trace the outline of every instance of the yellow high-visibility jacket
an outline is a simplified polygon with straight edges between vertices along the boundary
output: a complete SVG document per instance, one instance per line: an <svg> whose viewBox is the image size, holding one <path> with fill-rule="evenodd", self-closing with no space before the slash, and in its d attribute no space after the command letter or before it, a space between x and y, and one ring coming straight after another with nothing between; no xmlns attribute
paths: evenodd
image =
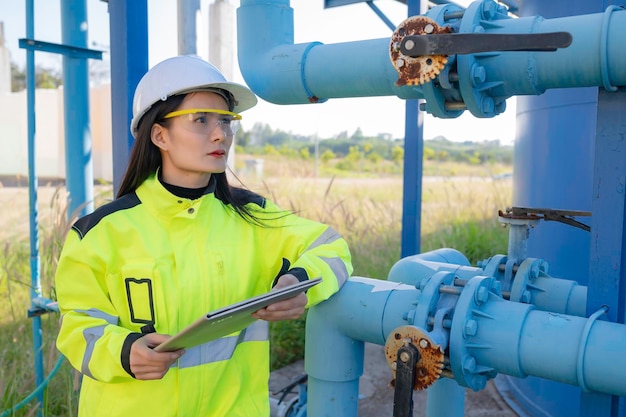
<svg viewBox="0 0 626 417"><path fill-rule="evenodd" d="M56 287L62 318L57 347L83 375L79 406L79 417L155 417L234 417L269 416L269 347L267 322L258 321L242 331L189 349L160 380L143 381L134 379L129 364L130 346L144 330L173 335L203 314L270 290L274 279L288 271L301 279L322 277L323 281L307 291L310 306L326 299L338 290L353 271L347 243L330 227L283 211L268 201L258 197L248 204L263 221L261 226L245 220L214 195L215 183L211 181L204 195L192 201L170 194L153 174L137 190L101 207L76 222L67 237L57 268Z"/></svg>

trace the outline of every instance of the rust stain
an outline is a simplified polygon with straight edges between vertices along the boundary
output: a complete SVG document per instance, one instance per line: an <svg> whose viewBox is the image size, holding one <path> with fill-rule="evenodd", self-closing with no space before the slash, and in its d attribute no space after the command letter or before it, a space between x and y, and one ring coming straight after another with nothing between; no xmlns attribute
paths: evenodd
<svg viewBox="0 0 626 417"><path fill-rule="evenodd" d="M421 85L434 79L445 66L448 60L447 56L443 55L412 57L407 56L401 53L400 49L400 45L403 38L408 35L420 35L427 36L431 34L451 33L450 27L441 27L433 20L424 16L414 16L407 19L398 26L391 37L390 46L390 58L392 63L398 74L398 79L395 84L398 86L410 85L408 86ZM427 34L425 30L427 25L432 30Z"/></svg>

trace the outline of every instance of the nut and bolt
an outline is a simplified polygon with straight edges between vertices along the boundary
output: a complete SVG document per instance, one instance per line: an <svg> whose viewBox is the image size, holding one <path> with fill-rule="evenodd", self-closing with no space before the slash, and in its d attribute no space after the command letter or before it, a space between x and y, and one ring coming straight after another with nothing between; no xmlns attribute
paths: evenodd
<svg viewBox="0 0 626 417"><path fill-rule="evenodd" d="M467 338L467 336L472 336L476 335L477 331L477 324L476 320L471 319L467 319L464 325L464 334Z"/></svg>
<svg viewBox="0 0 626 417"><path fill-rule="evenodd" d="M476 368L476 362L475 358L471 356L467 356L463 361L463 370L470 373L474 372Z"/></svg>
<svg viewBox="0 0 626 417"><path fill-rule="evenodd" d="M495 111L495 100L491 97L484 97L482 101L482 110L485 115L490 115L494 113Z"/></svg>
<svg viewBox="0 0 626 417"><path fill-rule="evenodd" d="M489 289L484 286L480 286L477 290L475 295L477 303L484 303L484 302L488 301L489 295Z"/></svg>
<svg viewBox="0 0 626 417"><path fill-rule="evenodd" d="M471 69L472 75L471 74L472 79L473 86L477 86L485 82L486 78L486 71L484 66L474 64Z"/></svg>

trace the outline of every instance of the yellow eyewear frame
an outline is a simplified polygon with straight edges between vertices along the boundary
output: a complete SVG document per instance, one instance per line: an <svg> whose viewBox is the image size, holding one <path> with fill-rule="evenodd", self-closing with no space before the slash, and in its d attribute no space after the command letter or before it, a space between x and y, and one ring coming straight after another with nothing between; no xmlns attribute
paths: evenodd
<svg viewBox="0 0 626 417"><path fill-rule="evenodd" d="M240 120L243 118L240 114L224 110L218 109L182 109L184 110L179 110L171 112L165 115L164 119L172 118L178 116L197 113L215 113L219 114L232 116L234 120Z"/></svg>

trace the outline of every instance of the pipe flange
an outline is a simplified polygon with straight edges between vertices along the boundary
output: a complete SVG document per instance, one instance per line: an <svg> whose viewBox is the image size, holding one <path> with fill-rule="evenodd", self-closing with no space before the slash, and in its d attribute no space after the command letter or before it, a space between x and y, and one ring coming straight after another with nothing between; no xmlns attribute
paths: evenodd
<svg viewBox="0 0 626 417"><path fill-rule="evenodd" d="M495 255L488 259L486 265L482 268L486 276L490 276L495 278L500 281L503 279L503 273L500 269L500 265L506 265L507 259L508 259L506 255Z"/></svg>
<svg viewBox="0 0 626 417"><path fill-rule="evenodd" d="M419 353L419 358L416 364L416 375L413 387L414 390L422 390L427 388L435 382L441 375L444 364L444 352L440 345L433 341L427 332L417 327L411 326L402 326L393 330L389 335L385 344L385 355L389 366L392 370L394 375L391 385L395 385L395 378L397 354L398 350L402 347L411 344L416 347Z"/></svg>
<svg viewBox="0 0 626 417"><path fill-rule="evenodd" d="M545 275L549 266L547 264L544 260L536 258L527 258L519 265L512 282L510 297L510 301L520 302L529 304L533 304L533 295L532 290L537 290L532 288L532 282L541 275Z"/></svg>
<svg viewBox="0 0 626 417"><path fill-rule="evenodd" d="M475 276L468 281L457 303L450 331L450 344L449 349L450 365L455 379L460 385L471 388L475 391L484 389L488 380L496 376L495 369L480 365L472 354L475 348L483 350L490 347L477 342L479 330L480 332L478 318L484 318L481 309L482 305L489 302L493 297L499 298L497 291L499 290L497 281L493 277Z"/></svg>
<svg viewBox="0 0 626 417"><path fill-rule="evenodd" d="M424 110L435 117L446 118L455 118L460 116L465 112L466 108L465 104L458 89L458 76L456 68L456 56L449 56L446 65L441 71L437 78L438 83L432 82L427 83L422 86L423 97L425 101L424 106ZM438 5L428 10L426 16L449 27L451 32L457 32L464 9L457 5L449 3L449 4Z"/></svg>
<svg viewBox="0 0 626 417"><path fill-rule="evenodd" d="M448 33L451 31L449 27L441 27L433 20L424 16L412 16L407 19L398 25L391 38L390 45L390 59L394 67L398 73L398 79L395 84L400 87L405 85L414 86L421 85L432 80L441 72L448 60L447 56L441 55L411 57L403 54L400 50L400 45L404 37L408 35L422 35L426 36L431 34Z"/></svg>
<svg viewBox="0 0 626 417"><path fill-rule="evenodd" d="M505 111L506 107L506 98L498 97L493 97L489 94L491 89L499 86L504 82L500 80L489 80L485 71L485 67L481 64L482 58L490 58L500 54L498 51L478 54L465 54L457 56L457 68L459 79L459 90L468 110L476 117L482 118L495 116ZM459 28L459 33L483 33L498 20L509 19L506 7L498 4L494 1L477 1L470 4L465 12Z"/></svg>
<svg viewBox="0 0 626 417"><path fill-rule="evenodd" d="M438 271L429 278L421 282L419 287L420 293L417 300L417 304L414 310L413 319L409 324L426 329L428 329L429 318L434 316L437 310L437 306L441 296L439 289L444 285L453 286L455 276L453 272L443 271Z"/></svg>

